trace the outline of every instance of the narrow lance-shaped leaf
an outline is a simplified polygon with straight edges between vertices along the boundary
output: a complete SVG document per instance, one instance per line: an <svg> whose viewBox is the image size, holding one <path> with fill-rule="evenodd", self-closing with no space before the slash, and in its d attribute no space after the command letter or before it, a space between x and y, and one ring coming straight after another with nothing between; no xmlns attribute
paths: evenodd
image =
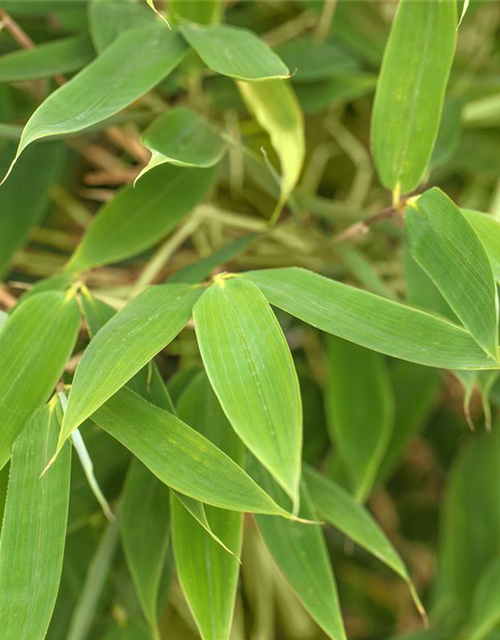
<svg viewBox="0 0 500 640"><path fill-rule="evenodd" d="M41 44L31 49L17 51L0 56L0 82L18 82L50 77L57 74L73 72L85 66L93 60L95 53L91 42L87 35L79 35L60 39Z"/></svg>
<svg viewBox="0 0 500 640"><path fill-rule="evenodd" d="M187 41L209 68L218 73L247 81L261 81L276 78L285 78L289 76L289 70L280 59L259 37L249 30L228 25L208 26L193 25L182 25L179 30Z"/></svg>
<svg viewBox="0 0 500 640"><path fill-rule="evenodd" d="M239 82L238 86L248 108L262 127L270 136L272 144L280 160L282 177L281 181L280 198L273 215L273 221L278 216L296 184L303 166L305 152L304 127L304 118L297 98L290 83L282 80L260 84L255 84Z"/></svg>
<svg viewBox="0 0 500 640"><path fill-rule="evenodd" d="M436 0L432 2L415 2L411 0L401 0L394 21L386 48L378 83L372 119L372 150L379 175L384 186L394 191L396 195L409 192L418 186L427 168L438 132L444 97L455 49L457 20L456 3L445 0Z"/></svg>
<svg viewBox="0 0 500 640"><path fill-rule="evenodd" d="M183 167L196 167L207 168L216 165L222 158L225 152L226 145L222 139L206 121L195 113L184 107L177 107L168 111L153 122L151 126L145 131L142 137L142 142L152 154L151 158L147 166L142 170L137 179L155 167L164 164L171 164Z"/></svg>
<svg viewBox="0 0 500 640"><path fill-rule="evenodd" d="M458 207L439 189L433 188L417 198L411 200L407 207L405 217L407 235L411 251L416 260L429 276L465 327L483 349L494 358L498 359L498 298L492 269L487 253L476 233Z"/></svg>
<svg viewBox="0 0 500 640"><path fill-rule="evenodd" d="M7 273L13 256L17 250L25 244L31 228L41 222L48 209L49 201L49 190L59 177L64 164L65 155L63 146L59 143L47 143L29 149L15 168L8 183L2 186L0 190L0 273L1 278ZM10 145L3 150L0 156L1 172L7 167L12 155L12 149ZM26 176L29 176L29 188L26 188Z"/></svg>
<svg viewBox="0 0 500 640"><path fill-rule="evenodd" d="M457 325L430 314L332 280L300 268L284 268L249 272L243 276L258 285L271 304L322 330L365 347L394 357L429 366L454 369L485 369L498 368L498 364L483 351L469 333Z"/></svg>
<svg viewBox="0 0 500 640"><path fill-rule="evenodd" d="M481 241L488 255L492 267L496 282L500 283L500 222L492 216L487 214L471 210L461 210Z"/></svg>
<svg viewBox="0 0 500 640"><path fill-rule="evenodd" d="M232 426L247 446L272 474L297 505L300 477L300 465L302 442L302 411L299 384L291 355L283 333L268 303L255 285L238 277L218 277L195 306L193 313L196 332L204 365L211 383Z"/></svg>
<svg viewBox="0 0 500 640"><path fill-rule="evenodd" d="M174 69L186 53L186 46L178 34L160 26L133 29L124 33L95 60L72 79L49 96L38 108L25 126L13 164L27 146L36 140L49 136L73 133L87 128L119 112L151 89Z"/></svg>
<svg viewBox="0 0 500 640"><path fill-rule="evenodd" d="M158 627L158 595L168 547L170 518L169 495L168 487L161 483L139 460L135 459L131 462L124 487L123 501L120 513L120 530L126 559L134 580L143 611L154 638L160 638Z"/></svg>
<svg viewBox="0 0 500 640"><path fill-rule="evenodd" d="M110 320L96 335L87 348L76 370L63 423L59 446L87 418L130 379L162 349L174 339L190 319L193 305L203 290L184 284L151 286L140 294Z"/></svg>
<svg viewBox="0 0 500 640"><path fill-rule="evenodd" d="M88 11L90 34L96 50L100 53L104 50L124 32L133 28L151 26L158 22L157 18L141 1L105 0L90 0L88 7Z"/></svg>
<svg viewBox="0 0 500 640"><path fill-rule="evenodd" d="M206 196L214 181L215 173L212 169L179 168L171 166L162 166L149 173L134 187L130 185L124 188L108 203L101 208L74 253L66 267L67 272L77 272L124 260L138 254L154 245L165 236Z"/></svg>
<svg viewBox="0 0 500 640"><path fill-rule="evenodd" d="M50 404L37 410L29 420L27 426L14 445L7 498L0 547L0 616L2 637L20 640L41 640L45 638L56 600L61 577L67 524L70 487L71 453L70 444L66 445L58 460L47 473L40 477L47 460L57 441L59 425L54 399Z"/></svg>
<svg viewBox="0 0 500 640"><path fill-rule="evenodd" d="M334 640L345 640L347 636L344 628L335 581L328 552L321 528L318 524L294 522L289 522L282 519L259 515L257 519L258 527L271 554L279 568L306 609L328 636ZM260 485L277 501L283 503L283 493L261 466L254 462L252 472L258 480ZM306 482L302 481L300 516L309 520L316 520L317 516L310 498Z"/></svg>
<svg viewBox="0 0 500 640"><path fill-rule="evenodd" d="M394 399L386 365L382 356L352 343L336 338L330 338L328 345L329 375L326 390L326 402L329 430L333 443L337 445L339 454L350 478L354 495L359 502L364 502L370 493L380 465L387 448L393 428L394 406Z"/></svg>
<svg viewBox="0 0 500 640"><path fill-rule="evenodd" d="M154 361L151 361L129 381L128 386L147 401L175 415L176 411L169 393ZM87 326L92 337L114 316L116 311L103 302L92 297L89 291L85 289L85 295L82 296L82 306ZM224 543L219 539L211 529L202 503L192 498L175 492L177 498L192 515L217 543L225 547ZM141 552L133 559L131 550L128 556L129 565L133 563L142 564ZM131 570L135 580L140 580L144 576L140 570ZM143 534L147 536L147 527L143 527ZM134 526L134 520L130 519L131 525ZM138 590L143 590L142 586L137 586ZM136 548L141 551L140 544ZM141 479L142 474L136 474ZM122 527L126 526L123 520ZM156 477L155 482L160 482ZM154 491L151 486L150 491Z"/></svg>
<svg viewBox="0 0 500 640"><path fill-rule="evenodd" d="M2 418L0 428L0 469L8 461L13 443L25 425L27 419L32 412L45 402L59 379L70 356L77 337L80 318L78 306L73 293L48 292L38 294L19 304L6 322L0 334L0 414Z"/></svg>
<svg viewBox="0 0 500 640"><path fill-rule="evenodd" d="M231 629L239 570L238 556L241 548L243 516L238 512L206 507L207 517L212 529L232 551L232 555L212 538L174 496L172 502L172 529L174 556L179 579L203 640L228 640ZM243 464L244 456L243 445L232 429L223 412L205 374L201 373L190 384L179 401L179 416L195 427L239 465Z"/></svg>
<svg viewBox="0 0 500 640"><path fill-rule="evenodd" d="M403 561L382 530L369 512L341 487L307 465L304 468L304 475L310 494L312 502L320 518L328 522L341 531L349 538L358 544L380 560L402 578L409 586L412 596L419 611L424 612L419 597Z"/></svg>
<svg viewBox="0 0 500 640"><path fill-rule="evenodd" d="M202 502L225 509L273 514L289 517L288 513L274 502L235 462L203 436L171 414L149 403L127 388L122 388L93 414L92 420L126 447L135 455L163 482L177 491Z"/></svg>
<svg viewBox="0 0 500 640"><path fill-rule="evenodd" d="M472 605L471 616L468 626L468 640L482 640L486 637L497 627L500 620L500 615L498 605L500 597L500 558L494 558L479 579L474 595Z"/></svg>

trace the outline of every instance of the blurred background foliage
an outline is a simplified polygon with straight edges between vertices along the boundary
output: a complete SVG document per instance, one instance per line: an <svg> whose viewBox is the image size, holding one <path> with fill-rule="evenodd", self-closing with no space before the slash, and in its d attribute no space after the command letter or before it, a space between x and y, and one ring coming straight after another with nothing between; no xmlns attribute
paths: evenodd
<svg viewBox="0 0 500 640"><path fill-rule="evenodd" d="M390 195L378 184L369 150L370 120L376 80L396 3L382 1L226 1L225 22L254 30L278 52L293 72L291 82L306 117L306 161L299 183L277 226L268 227L279 187L260 150L277 166L270 139L246 110L231 79L209 73L192 53L165 82L108 123L62 141L40 143L25 153L10 181L0 190L0 303L5 310L38 280L55 276L66 262L101 205L134 179L150 158L140 140L142 130L169 106L188 106L227 133L233 141L212 182L210 193L160 244L131 260L90 271L85 277L94 294L119 309L138 285L165 281L181 269L203 262L210 269L232 270L299 265L382 295L427 308L436 308L436 291L405 251L403 223L399 214L386 215ZM500 389L494 379L468 385L469 401L459 380L451 374L379 357L374 365L360 347L347 348L280 313L301 379L305 420L305 458L356 492L358 482L344 470L341 425L357 423L361 447L371 423L387 420L392 425L377 475L371 482L366 503L408 565L430 614L433 632L425 632L404 583L333 529L326 530L349 639L372 640L400 637L444 640L458 637L454 629L468 622L487 590L500 554L500 440L496 426ZM427 186L439 185L459 206L487 212L500 220L500 3L473 0L459 29L458 46ZM149 638L120 544L116 523L107 523L76 459L73 472L69 533L62 585L48 639L140 640ZM319 640L325 637L300 604L269 557L250 517L246 519L241 582L232 637L236 640ZM6 24L11 17L27 39L24 47L90 31L87 1L1 1L0 56L19 50L22 42ZM24 122L62 78L13 79L0 59L0 167L7 169ZM83 431L102 490L113 504L119 498L131 454L105 433L88 425ZM157 360L175 400L200 363L195 336L188 327ZM178 583L173 577L161 623L166 639L189 640L199 637ZM96 55L90 43L81 49L81 62L63 72L68 78ZM372 366L381 367L386 391L373 390ZM5 494L6 470L0 473L0 508ZM67 367L70 377L79 355ZM343 408L336 400L341 397L349 400ZM80 351L89 339L82 333Z"/></svg>

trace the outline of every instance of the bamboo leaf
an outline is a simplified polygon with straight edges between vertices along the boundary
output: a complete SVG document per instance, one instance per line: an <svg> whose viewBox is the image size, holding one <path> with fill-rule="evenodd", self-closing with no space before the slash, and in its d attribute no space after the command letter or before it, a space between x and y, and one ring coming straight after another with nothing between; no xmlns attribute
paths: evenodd
<svg viewBox="0 0 500 640"><path fill-rule="evenodd" d="M118 313L98 332L87 348L76 370L63 423L59 445L86 419L130 379L160 351L175 338L189 320L193 305L202 292L201 288L195 288L188 285L177 284L154 286L145 290Z"/></svg>
<svg viewBox="0 0 500 640"><path fill-rule="evenodd" d="M99 426L118 440L143 462L160 480L175 490L202 502L225 509L290 516L287 512L276 504L246 473L225 454L208 440L173 415L145 401L131 390L123 388L94 413L92 419ZM146 425L139 430L136 425Z"/></svg>
<svg viewBox="0 0 500 640"><path fill-rule="evenodd" d="M117 0L91 0L88 5L89 25L91 38L97 51L101 53L125 31L135 28L157 25L157 18L146 8L142 2Z"/></svg>
<svg viewBox="0 0 500 640"><path fill-rule="evenodd" d="M280 80L260 84L239 82L238 87L249 110L255 117L257 121L270 136L272 144L280 160L282 176L281 180L280 197L273 216L274 222L287 201L297 182L301 172L305 155L304 118L298 101L290 83Z"/></svg>
<svg viewBox="0 0 500 640"><path fill-rule="evenodd" d="M91 42L87 35L77 35L48 42L37 46L32 49L23 50L5 54L0 57L0 82L18 82L50 77L57 74L73 72L78 70L92 61L95 55Z"/></svg>
<svg viewBox="0 0 500 640"><path fill-rule="evenodd" d="M0 469L10 459L11 447L25 425L27 419L31 413L46 401L62 373L65 365L70 356L77 337L80 317L77 303L72 293L47 292L35 295L18 306L6 322L0 334L0 412L2 416L0 448Z"/></svg>
<svg viewBox="0 0 500 640"><path fill-rule="evenodd" d="M335 581L327 549L321 528L318 524L306 524L298 522L288 522L283 519L258 515L257 520L258 527L274 560L305 608L330 638L338 640L347 638L343 623ZM283 493L261 466L255 463L252 470L261 485L276 501L283 503ZM300 517L310 520L317 519L306 484L303 480L301 488Z"/></svg>
<svg viewBox="0 0 500 640"><path fill-rule="evenodd" d="M490 215L471 210L461 210L478 236L488 255L495 278L496 282L500 282L500 222Z"/></svg>
<svg viewBox="0 0 500 640"><path fill-rule="evenodd" d="M497 368L495 361L485 354L469 333L457 325L430 314L349 286L299 268L284 268L249 272L243 276L258 285L271 304L322 330L370 349L401 359L429 366L455 369L480 369Z"/></svg>
<svg viewBox="0 0 500 640"><path fill-rule="evenodd" d="M498 356L498 300L492 268L485 250L475 232L463 214L446 195L437 188L433 188L409 203L405 215L406 227L410 248L415 259L431 278L445 299L466 328L487 353L497 360ZM460 287L455 286L460 281Z"/></svg>
<svg viewBox="0 0 500 640"><path fill-rule="evenodd" d="M468 636L469 640L482 640L490 634L498 625L500 618L498 607L498 603L500 598L499 588L500 580L500 558L495 558L484 571L479 580L474 595L472 605L471 618L468 627Z"/></svg>
<svg viewBox="0 0 500 640"><path fill-rule="evenodd" d="M4 276L7 272L13 255L26 241L28 233L33 226L40 223L47 211L49 203L49 190L60 176L65 158L64 148L58 143L48 143L31 148L15 168L8 183L2 186L0 190L0 209L3 213L0 217L0 276ZM10 145L2 152L1 159L5 161L0 168L0 172L8 166L7 159L12 158ZM26 175L30 175L29 188L26 188Z"/></svg>
<svg viewBox="0 0 500 640"><path fill-rule="evenodd" d="M218 73L242 80L255 82L277 78L285 78L289 76L288 69L276 54L257 36L249 30L228 25L206 26L192 24L180 26L180 31L189 44L198 54L203 61L209 68Z"/></svg>
<svg viewBox="0 0 500 640"><path fill-rule="evenodd" d="M211 529L235 555L231 555L207 533L177 499L172 499L172 529L174 556L179 579L203 640L229 640L235 602L239 568L237 557L240 553L243 521L241 513L210 507L206 507L207 517ZM194 426L239 465L243 464L244 452L242 444L232 430L205 375L201 374L194 379L181 397L179 404L179 416Z"/></svg>
<svg viewBox="0 0 500 640"><path fill-rule="evenodd" d="M412 581L403 561L382 530L366 509L341 487L335 483L306 465L304 469L304 475L310 494L312 502L320 518L330 523L349 538L375 556L404 580L408 584L416 605L420 612L424 612Z"/></svg>
<svg viewBox="0 0 500 640"><path fill-rule="evenodd" d="M142 463L135 459L131 463L127 476L123 492L123 501L120 513L120 530L126 559L134 580L143 611L154 638L160 638L158 627L158 597L161 579L168 549L170 520L169 491Z"/></svg>
<svg viewBox="0 0 500 640"><path fill-rule="evenodd" d="M13 165L27 146L36 140L49 136L66 134L80 131L110 117L129 105L151 89L174 69L184 56L186 48L179 34L169 31L161 25L153 27L133 29L125 32L93 62L72 79L49 96L36 110L24 128ZM123 64L124 59L129 60L128 64Z"/></svg>
<svg viewBox="0 0 500 640"><path fill-rule="evenodd" d="M193 167L208 168L217 164L223 157L226 147L225 143L207 122L195 113L183 107L177 107L168 111L154 122L144 133L142 137L142 142L152 154L151 158L148 164L140 173L137 180L150 170L162 164L171 164L183 167Z"/></svg>
<svg viewBox="0 0 500 640"><path fill-rule="evenodd" d="M69 444L65 446L58 460L44 476L39 478L48 458L56 443L59 430L59 423L54 400L50 405L38 409L29 420L27 426L14 445L0 548L0 616L2 637L20 640L41 640L45 638L56 600L61 577L67 524L70 487L71 451Z"/></svg>
<svg viewBox="0 0 500 640"><path fill-rule="evenodd" d="M438 132L446 87L455 49L457 20L456 3L442 0L426 3L401 0L394 21L386 48L377 87L372 119L372 150L379 175L383 185L397 194L410 192L418 186L427 168Z"/></svg>
<svg viewBox="0 0 500 640"><path fill-rule="evenodd" d="M163 166L149 173L135 187L131 185L124 188L108 203L101 208L66 267L66 271L77 272L120 261L134 256L151 247L165 236L206 196L214 181L215 175L213 169L189 169L170 166Z"/></svg>
<svg viewBox="0 0 500 640"><path fill-rule="evenodd" d="M219 24L224 8L223 0L192 0L188 3L183 0L171 0L168 4L168 8L173 18L178 22L194 23L206 25Z"/></svg>
<svg viewBox="0 0 500 640"><path fill-rule="evenodd" d="M219 277L194 307L193 314L196 332L204 365L211 383L227 416L236 432L252 452L272 474L297 504L300 478L300 465L302 441L302 412L299 385L292 358L283 333L271 309L257 287L244 279Z"/></svg>
<svg viewBox="0 0 500 640"><path fill-rule="evenodd" d="M394 397L386 365L382 356L374 352L337 338L330 338L328 345L329 374L326 392L326 402L329 430L332 441L337 445L338 451L349 476L354 494L358 502L364 502L370 493L393 431L394 409Z"/></svg>

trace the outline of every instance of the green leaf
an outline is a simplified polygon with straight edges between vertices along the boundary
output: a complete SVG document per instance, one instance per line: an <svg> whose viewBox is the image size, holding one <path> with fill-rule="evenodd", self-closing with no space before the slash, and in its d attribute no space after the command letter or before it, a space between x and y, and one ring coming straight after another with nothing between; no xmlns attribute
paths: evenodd
<svg viewBox="0 0 500 640"><path fill-rule="evenodd" d="M417 435L425 425L436 403L441 384L439 374L436 370L403 361L397 361L391 369L392 384L394 389L395 407L394 424L386 451L379 469L378 481L383 483L390 476L400 460L410 440Z"/></svg>
<svg viewBox="0 0 500 640"><path fill-rule="evenodd" d="M142 142L152 154L151 158L147 166L142 170L137 179L141 178L145 173L158 166L167 163L183 167L196 167L207 168L216 165L222 158L225 152L226 146L221 138L206 121L189 109L182 107L175 107L158 118L144 133L142 137Z"/></svg>
<svg viewBox="0 0 500 640"><path fill-rule="evenodd" d="M153 27L133 29L124 33L96 59L71 80L53 93L38 107L25 126L13 164L27 146L36 140L49 136L66 134L80 131L110 117L129 105L151 89L174 69L182 59L186 51L186 47L179 35L161 25ZM122 63L126 59L128 64Z"/></svg>
<svg viewBox="0 0 500 640"><path fill-rule="evenodd" d="M422 612L423 609L406 567L399 555L377 523L366 509L361 505L347 492L343 488L306 465L304 469L304 476L308 487L312 502L320 518L328 522L381 561L403 579L409 587L418 609Z"/></svg>
<svg viewBox="0 0 500 640"><path fill-rule="evenodd" d="M90 343L77 367L63 422L59 445L86 419L130 379L160 351L173 340L184 327L190 318L193 305L203 290L186 284L152 286L146 289L107 322Z"/></svg>
<svg viewBox="0 0 500 640"><path fill-rule="evenodd" d="M224 8L223 0L191 0L187 2L184 0L170 0L168 4L168 8L172 17L178 22L196 23L206 25L219 24Z"/></svg>
<svg viewBox="0 0 500 640"><path fill-rule="evenodd" d="M67 271L76 272L124 260L138 254L154 245L165 236L206 196L214 181L215 173L213 169L192 169L162 166L144 176L135 187L131 185L124 188L108 203L101 208L66 267Z"/></svg>
<svg viewBox="0 0 500 640"><path fill-rule="evenodd" d="M289 76L289 70L280 59L259 37L249 30L228 25L210 26L193 25L181 25L180 31L191 47L195 50L206 65L215 72L241 80L250 81L261 81L276 78L285 78Z"/></svg>
<svg viewBox="0 0 500 640"><path fill-rule="evenodd" d="M3 637L19 640L41 640L45 638L56 600L61 577L67 524L70 487L71 445L66 445L56 463L40 478L46 462L57 441L59 423L54 400L50 405L40 408L32 415L25 429L14 445L10 471L10 477L0 547L0 618Z"/></svg>
<svg viewBox="0 0 500 640"><path fill-rule="evenodd" d="M275 562L306 609L328 636L334 640L346 639L336 586L328 552L320 525L314 524L306 524L298 522L288 522L283 519L260 515L256 517L258 527ZM261 466L255 463L253 470L261 486L278 502L283 502L283 493ZM306 482L301 482L300 517L310 520L318 519L311 501Z"/></svg>
<svg viewBox="0 0 500 640"><path fill-rule="evenodd" d="M499 284L500 280L500 222L490 215L471 210L461 210L481 241L488 255L495 279Z"/></svg>
<svg viewBox="0 0 500 640"><path fill-rule="evenodd" d="M272 311L261 292L250 282L238 277L218 277L195 306L193 314L196 332L204 365L212 385L226 414L237 434L297 504L300 478L300 465L302 442L302 411L299 385L292 358L283 333Z"/></svg>
<svg viewBox="0 0 500 640"><path fill-rule="evenodd" d="M359 502L364 502L370 493L393 431L394 407L394 397L385 361L381 355L344 340L330 338L328 345L329 376L326 392L326 403L329 429L332 442L337 445L338 452L350 478L354 495Z"/></svg>
<svg viewBox="0 0 500 640"><path fill-rule="evenodd" d="M280 507L235 463L224 453L200 434L173 415L147 402L128 388L123 388L111 398L93 415L92 420L126 447L135 455L163 482L180 493L217 507L239 511L259 512L289 517L288 513ZM136 427L144 424L143 428Z"/></svg>
<svg viewBox="0 0 500 640"><path fill-rule="evenodd" d="M49 189L59 177L65 160L64 148L58 143L49 143L42 145L38 145L29 150L15 168L8 182L0 188L0 209L3 213L0 217L0 277L5 276L15 251L25 243L30 229L41 221L47 211L49 203ZM2 153L1 160L5 160L1 167L0 172L8 166L7 159L12 158L10 144ZM29 176L29 188L26 187L27 176Z"/></svg>
<svg viewBox="0 0 500 640"><path fill-rule="evenodd" d="M445 92L454 55L457 23L456 3L445 0L438 0L428 3L401 0L394 21L386 48L377 87L372 119L372 151L380 178L384 186L398 194L410 192L418 186L427 168L438 133Z"/></svg>
<svg viewBox="0 0 500 640"><path fill-rule="evenodd" d="M487 567L482 574L478 582L474 595L472 606L471 618L468 627L468 640L482 640L490 634L498 625L500 621L500 615L498 605L500 598L499 586L500 584L500 558L495 558Z"/></svg>
<svg viewBox="0 0 500 640"><path fill-rule="evenodd" d="M241 513L206 506L208 521L212 530L235 555L231 555L207 533L178 500L172 499L172 529L174 556L180 583L201 634L203 640L229 640L239 571L238 555L241 547L243 518ZM204 373L193 379L179 401L179 416L193 426L241 466L244 459L243 445L231 428Z"/></svg>
<svg viewBox="0 0 500 640"><path fill-rule="evenodd" d="M94 50L91 42L87 35L78 35L52 41L38 45L31 49L17 51L2 55L0 59L0 82L18 82L50 77L57 74L73 72L78 70L92 61L95 56Z"/></svg>
<svg viewBox="0 0 500 640"><path fill-rule="evenodd" d="M5 324L0 334L0 415L2 415L0 449L0 469L4 466L10 457L12 445L23 428L29 415L46 401L60 377L73 349L79 328L80 316L77 303L72 293L47 292L38 294L17 306Z"/></svg>
<svg viewBox="0 0 500 640"><path fill-rule="evenodd" d="M273 216L273 221L278 216L298 181L303 165L305 153L305 147L304 118L296 96L290 83L282 80L277 80L262 84L238 83L238 87L249 110L255 117L257 121L269 135L273 146L279 158L281 166L281 179L280 198Z"/></svg>
<svg viewBox="0 0 500 640"><path fill-rule="evenodd" d="M465 327L486 352L494 358L498 360L498 300L492 268L485 250L474 230L460 210L446 195L436 187L408 203L405 215L406 229L412 255L432 280ZM455 285L460 282L460 288Z"/></svg>
<svg viewBox="0 0 500 640"><path fill-rule="evenodd" d="M454 369L481 369L498 368L496 362L485 354L467 331L452 323L430 314L349 286L299 268L284 268L249 272L243 276L258 285L271 304L322 330L370 349L401 359L429 366Z"/></svg>
<svg viewBox="0 0 500 640"><path fill-rule="evenodd" d="M117 0L91 0L88 5L90 34L96 50L101 53L125 31L135 28L150 26L158 23L157 19L142 2Z"/></svg>
<svg viewBox="0 0 500 640"><path fill-rule="evenodd" d="M169 540L170 513L168 488L162 483L138 460L134 459L131 463L124 486L122 507L120 513L120 528L124 551L144 613L154 638L160 638L158 627L158 597L161 579L166 558Z"/></svg>

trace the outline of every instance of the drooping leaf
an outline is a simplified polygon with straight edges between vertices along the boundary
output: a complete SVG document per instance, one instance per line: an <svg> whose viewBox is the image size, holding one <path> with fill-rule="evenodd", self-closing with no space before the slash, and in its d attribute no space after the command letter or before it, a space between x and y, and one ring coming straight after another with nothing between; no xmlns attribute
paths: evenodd
<svg viewBox="0 0 500 640"><path fill-rule="evenodd" d="M379 175L383 185L397 194L410 192L418 186L427 168L438 132L445 92L455 49L457 18L455 2L441 0L425 3L402 0L399 5L386 48L378 83L372 119L372 150Z"/></svg>
<svg viewBox="0 0 500 640"><path fill-rule="evenodd" d="M295 522L288 522L283 519L259 515L257 519L258 527L272 556L291 587L309 613L331 639L337 640L346 638L335 581L328 552L320 525ZM277 501L283 503L283 493L261 466L255 463L253 470L261 486ZM301 488L300 516L309 520L317 520L317 516L311 501L307 487L307 483L303 480Z"/></svg>
<svg viewBox="0 0 500 640"><path fill-rule="evenodd" d="M492 268L483 245L463 214L446 195L437 188L433 188L409 203L405 215L406 227L410 248L414 257L429 276L465 327L486 352L494 358L498 359L498 300ZM461 287L455 286L458 281Z"/></svg>
<svg viewBox="0 0 500 640"><path fill-rule="evenodd" d="M223 408L233 427L246 445L273 475L295 502L298 498L302 436L302 415L299 385L292 358L286 340L274 315L261 292L251 283L238 277L218 278L195 306L193 312L196 332L204 365L211 383Z"/></svg>
<svg viewBox="0 0 500 640"><path fill-rule="evenodd" d="M158 22L154 14L142 3L138 1L108 0L91 0L88 5L89 25L91 38L97 51L101 53L124 32L133 28L151 26Z"/></svg>
<svg viewBox="0 0 500 640"><path fill-rule="evenodd" d="M136 255L154 245L172 230L207 194L214 181L215 174L212 169L181 168L170 166L161 166L143 177L135 188L131 185L124 188L109 202L102 207L77 248L66 268L67 271L76 272L120 261Z"/></svg>
<svg viewBox="0 0 500 640"><path fill-rule="evenodd" d="M287 512L276 504L244 471L225 454L208 440L173 415L149 403L127 388L122 388L93 414L93 421L118 440L143 462L160 480L177 491L202 502L225 509L273 514L287 516ZM143 428L136 427L144 424Z"/></svg>
<svg viewBox="0 0 500 640"><path fill-rule="evenodd" d="M165 29L163 25L127 30L95 60L72 79L54 92L38 107L24 128L14 162L29 144L44 137L77 132L108 118L129 105L151 89L177 66L186 52L185 44L178 34ZM128 60L128 64L123 64L124 59Z"/></svg>
<svg viewBox="0 0 500 640"><path fill-rule="evenodd" d="M280 197L273 218L276 219L298 181L304 160L305 148L304 118L296 96L290 83L282 80L278 80L261 84L239 82L238 86L244 100L250 112L254 114L257 121L269 135L273 146L279 158L281 166L281 178Z"/></svg>
<svg viewBox="0 0 500 640"><path fill-rule="evenodd" d="M232 555L212 538L179 501L172 498L172 529L174 556L179 579L203 640L228 640L233 616L239 568L237 556L240 552L242 536L242 513L206 506L206 514L212 530L236 556ZM179 406L179 416L195 427L239 465L243 463L244 453L243 446L229 424L205 375L201 373L193 380L180 399Z"/></svg>
<svg viewBox="0 0 500 640"><path fill-rule="evenodd" d="M364 502L370 493L393 431L394 407L394 398L386 365L381 355L339 338L330 338L328 345L329 375L326 391L326 403L329 429L332 441L337 446L340 457L350 478L354 495L359 502Z"/></svg>
<svg viewBox="0 0 500 640"><path fill-rule="evenodd" d="M12 445L23 428L29 415L45 402L62 373L65 365L71 354L78 332L80 316L77 303L72 293L48 292L37 294L18 306L6 322L0 334L0 412L2 416L0 430L0 468L4 466L10 457Z"/></svg>
<svg viewBox="0 0 500 640"><path fill-rule="evenodd" d="M170 14L174 20L180 23L186 22L207 25L219 24L224 8L223 0L192 0L188 3L183 0L170 0L168 7Z"/></svg>
<svg viewBox="0 0 500 640"><path fill-rule="evenodd" d="M287 68L277 55L255 34L247 29L226 25L208 26L193 25L182 25L179 30L187 41L209 68L218 73L246 81L261 81L276 78L285 78L289 76L289 72Z"/></svg>
<svg viewBox="0 0 500 640"><path fill-rule="evenodd" d="M43 640L46 635L58 593L61 576L66 535L70 487L71 452L70 445L66 445L56 463L40 478L50 453L57 441L59 426L55 402L34 412L14 446L10 471L9 485L0 545L0 611L1 633L4 637L19 640Z"/></svg>
<svg viewBox="0 0 500 640"><path fill-rule="evenodd" d="M64 418L59 445L86 419L130 379L160 351L176 337L189 320L193 305L203 290L189 285L178 284L153 286L143 291L109 321L96 335L87 348L77 367Z"/></svg>
<svg viewBox="0 0 500 640"><path fill-rule="evenodd" d="M500 282L500 222L490 215L471 210L461 210L478 236L488 255L493 272L497 283Z"/></svg>
<svg viewBox="0 0 500 640"><path fill-rule="evenodd" d="M421 604L406 567L403 561L382 530L367 510L354 499L348 492L328 478L306 465L304 469L304 475L313 504L320 518L331 524L390 568L407 583L418 608L422 610Z"/></svg>
<svg viewBox="0 0 500 640"><path fill-rule="evenodd" d="M446 368L469 369L497 368L495 361L484 353L467 331L456 325L433 315L346 285L300 268L283 268L250 272L243 276L258 285L270 303L322 330L365 347L394 357L429 366Z"/></svg>
<svg viewBox="0 0 500 640"><path fill-rule="evenodd" d="M0 277L6 274L13 255L25 242L30 229L41 221L47 210L49 203L49 189L59 177L63 166L65 155L63 147L56 143L48 143L30 149L15 168L8 183L2 186L0 190L0 209L2 213L0 217ZM0 171L7 168L12 149L9 145L2 153L1 157L2 165ZM26 176L29 176L29 188L26 188Z"/></svg>
<svg viewBox="0 0 500 640"><path fill-rule="evenodd" d="M158 595L168 547L170 518L169 491L142 463L135 459L131 463L124 486L122 507L120 513L120 530L125 554L144 613L154 637L160 638L158 627Z"/></svg>
<svg viewBox="0 0 500 640"><path fill-rule="evenodd" d="M142 142L152 154L151 158L148 164L139 175L137 179L141 178L145 173L162 164L171 164L183 167L194 167L207 168L216 165L223 157L226 146L223 140L206 121L189 109L182 107L174 107L159 118L143 133Z"/></svg>
<svg viewBox="0 0 500 640"><path fill-rule="evenodd" d="M18 82L48 77L59 74L77 71L92 61L95 56L95 52L87 35L79 35L52 41L39 45L32 49L22 50L6 54L0 57L0 82Z"/></svg>
<svg viewBox="0 0 500 640"><path fill-rule="evenodd" d="M486 637L497 627L500 620L500 615L498 605L500 595L499 591L500 579L500 558L496 557L487 567L482 574L477 585L472 603L471 618L467 626L469 640L482 640Z"/></svg>

